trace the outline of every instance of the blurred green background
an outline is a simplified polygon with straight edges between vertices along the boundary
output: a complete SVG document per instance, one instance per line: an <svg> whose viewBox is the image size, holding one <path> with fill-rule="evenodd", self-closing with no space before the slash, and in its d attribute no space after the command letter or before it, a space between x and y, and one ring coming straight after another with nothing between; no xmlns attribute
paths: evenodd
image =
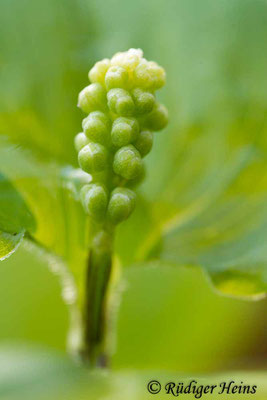
<svg viewBox="0 0 267 400"><path fill-rule="evenodd" d="M56 158L63 164L77 166L72 137L80 130L82 115L76 107L78 93L87 83L87 72L96 61L132 47L142 48L146 58L158 61L167 71L167 84L158 97L170 110L170 124L166 131L156 137L155 150L148 158L148 180L141 192L153 201L166 185L165 197L161 197L162 207L157 211L159 220L166 212L168 200L179 209L209 188L210 179L200 181L198 177L214 165L220 169L223 151L216 135L226 126L237 126L234 136L229 139L233 148L255 141L257 130L264 125L267 101L266 81L267 59L266 51L267 17L267 4L265 0L81 0L1 0L0 7L0 134L8 135L14 143L22 144L50 159ZM122 272L122 296L116 323L116 334L112 363L114 369L132 369L171 370L186 373L199 373L230 370L266 368L267 342L266 300L251 302L218 295L200 268L176 267L166 261L163 267L154 262L131 267L136 241L132 225L122 227L117 245L124 265ZM24 343L64 351L68 326L68 311L62 300L58 277L52 274L39 254L25 244L11 257L0 264L0 340L3 346ZM186 148L184 137L189 134L191 142L205 131L215 139L202 143L198 153L190 152L190 158L199 157L193 168L176 171L168 161L169 155L166 149L172 148L174 159L183 160L184 153L179 153L179 146ZM259 140L262 152L266 150L266 136L262 135ZM179 189L179 199L174 198L172 190L174 183ZM132 238L134 246L125 246L123 237ZM171 188L167 184L170 176L174 177ZM214 151L205 152L207 142Z"/></svg>

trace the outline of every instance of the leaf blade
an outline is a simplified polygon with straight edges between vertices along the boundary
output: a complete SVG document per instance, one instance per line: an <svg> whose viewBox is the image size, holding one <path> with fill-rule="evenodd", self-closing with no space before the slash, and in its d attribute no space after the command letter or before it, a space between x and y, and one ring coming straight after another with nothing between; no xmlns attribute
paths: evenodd
<svg viewBox="0 0 267 400"><path fill-rule="evenodd" d="M24 230L16 234L11 234L0 230L0 261L4 260L14 253L20 244L23 238L24 234Z"/></svg>

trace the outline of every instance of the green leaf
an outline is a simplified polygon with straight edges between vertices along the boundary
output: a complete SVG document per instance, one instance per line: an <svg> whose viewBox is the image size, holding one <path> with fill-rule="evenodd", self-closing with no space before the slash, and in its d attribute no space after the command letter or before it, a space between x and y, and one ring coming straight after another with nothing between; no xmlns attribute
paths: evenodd
<svg viewBox="0 0 267 400"><path fill-rule="evenodd" d="M0 173L0 260L5 259L15 251L19 245L24 235L25 230L32 231L34 230L35 223L34 219L21 195L6 178L5 176Z"/></svg>
<svg viewBox="0 0 267 400"><path fill-rule="evenodd" d="M116 351L112 359L112 366L117 369L125 368L142 369L163 369L183 371L190 371L194 373L214 371L229 365L234 369L254 363L255 368L261 367L262 346L255 348L254 343L260 342L261 330L257 328L264 319L266 301L256 302L251 302L219 295L212 290L201 268L175 267L170 263L156 262L143 263L123 269L122 279L127 289L122 295L117 321ZM145 334L140 334L140 326Z"/></svg>
<svg viewBox="0 0 267 400"><path fill-rule="evenodd" d="M11 233L15 234L23 229L27 229L30 231L34 230L34 220L25 202L19 193L15 189L7 180L4 175L0 174L0 229L4 230Z"/></svg>
<svg viewBox="0 0 267 400"><path fill-rule="evenodd" d="M11 234L6 232L0 231L0 261L1 261L5 259L12 254L16 250L24 236L24 231L22 231L16 234Z"/></svg>
<svg viewBox="0 0 267 400"><path fill-rule="evenodd" d="M223 163L221 170L208 179L208 187L204 189L202 195L189 201L189 208L176 208L174 204L172 209L166 210L169 215L160 226L159 230L154 232L141 246L139 257L156 257L166 261L178 263L182 265L200 265L207 271L216 287L225 293L246 296L262 297L267 292L267 278L266 274L267 260L266 242L267 200L265 188L266 182L266 164L265 157L252 147L251 149L243 149L233 155L233 160ZM185 194L178 191L177 197L181 203ZM164 203L161 208L165 207Z"/></svg>
<svg viewBox="0 0 267 400"><path fill-rule="evenodd" d="M10 144L3 135L0 139L0 171L14 186L20 197L11 196L11 187L5 179L5 190L1 191L0 199L10 195L8 205L4 213L14 217L13 227L10 223L6 228L19 228L26 232L44 248L65 260L73 274L77 287L83 286L83 273L86 266L88 236L88 220L85 216L79 198L79 190L82 184L90 182L91 177L81 171L36 157L31 151ZM14 237L12 242L10 236L6 235L5 248L10 251L15 250L16 242L20 237ZM29 218L29 210L30 210L34 223ZM23 204L27 204L27 209L22 208ZM63 264L58 258L58 265ZM66 272L61 272L65 278ZM68 281L73 278L67 277Z"/></svg>

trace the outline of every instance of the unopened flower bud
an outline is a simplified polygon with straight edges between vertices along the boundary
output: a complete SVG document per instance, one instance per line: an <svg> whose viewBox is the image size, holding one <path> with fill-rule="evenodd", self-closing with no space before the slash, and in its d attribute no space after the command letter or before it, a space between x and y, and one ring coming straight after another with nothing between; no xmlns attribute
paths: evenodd
<svg viewBox="0 0 267 400"><path fill-rule="evenodd" d="M115 88L122 88L126 89L127 88L128 80L128 74L127 70L122 67L118 66L113 66L108 69L108 70L105 77L105 83L107 90L109 90Z"/></svg>
<svg viewBox="0 0 267 400"><path fill-rule="evenodd" d="M121 176L126 179L133 179L137 177L141 173L142 169L142 160L140 154L133 145L129 145L121 148L115 154L113 164L113 168L115 173Z"/></svg>
<svg viewBox="0 0 267 400"><path fill-rule="evenodd" d="M89 143L89 141L88 139L83 132L81 132L77 134L74 139L74 143L76 151L79 152L83 147Z"/></svg>
<svg viewBox="0 0 267 400"><path fill-rule="evenodd" d="M90 113L88 117L84 119L82 124L84 132L89 139L94 142L99 143L103 145L107 145L109 143L110 139L110 122L108 116L104 113L99 111L95 111L95 112Z"/></svg>
<svg viewBox="0 0 267 400"><path fill-rule="evenodd" d="M108 105L109 109L116 114L117 114L121 116L132 116L135 108L133 100L131 96L127 90L121 89L117 88L119 89L112 89L107 93Z"/></svg>
<svg viewBox="0 0 267 400"><path fill-rule="evenodd" d="M164 129L168 122L168 113L167 108L163 105L157 102L151 113L146 116L145 123L146 126L153 131L158 131Z"/></svg>
<svg viewBox="0 0 267 400"><path fill-rule="evenodd" d="M99 184L86 184L81 190L81 197L82 203L86 213L90 215L94 219L98 221L102 221L104 219L108 202L108 197L107 192L104 186Z"/></svg>
<svg viewBox="0 0 267 400"><path fill-rule="evenodd" d="M80 107L84 112L89 113L96 110L101 110L105 109L106 105L106 94L105 90L101 84L99 83L92 83L92 84L86 87L80 92L78 100L78 107Z"/></svg>
<svg viewBox="0 0 267 400"><path fill-rule="evenodd" d="M88 75L91 82L94 83L99 83L103 85L104 85L106 73L110 66L110 60L106 58L96 63L91 70L90 70Z"/></svg>
<svg viewBox="0 0 267 400"><path fill-rule="evenodd" d="M142 157L146 156L151 150L152 149L153 141L153 135L151 131L147 130L142 130L139 135L137 139L134 143L135 148L138 150Z"/></svg>
<svg viewBox="0 0 267 400"><path fill-rule="evenodd" d="M155 103L155 96L151 93L139 88L137 88L132 91L132 96L135 104L136 110L139 115L146 114L152 111L153 107Z"/></svg>
<svg viewBox="0 0 267 400"><path fill-rule="evenodd" d="M121 52L117 53L112 57L111 61L111 65L114 65L123 67L129 71L133 71L141 61L143 54L142 50L140 49L132 49L132 48L125 52Z"/></svg>
<svg viewBox="0 0 267 400"><path fill-rule="evenodd" d="M111 132L111 140L113 145L117 147L121 147L131 143L137 139L139 131L139 126L137 120L136 120L132 118L118 117L113 123L112 129Z"/></svg>
<svg viewBox="0 0 267 400"><path fill-rule="evenodd" d="M137 86L147 90L151 90L154 91L160 89L165 83L166 79L166 75L164 69L154 62L149 62L146 60L142 60L139 64L134 71L134 79Z"/></svg>
<svg viewBox="0 0 267 400"><path fill-rule="evenodd" d="M100 144L91 142L90 143L81 149L78 155L78 159L80 167L86 172L91 174L102 171L107 167L107 159L108 157L106 148Z"/></svg>
<svg viewBox="0 0 267 400"><path fill-rule="evenodd" d="M128 218L133 211L135 207L136 195L132 190L126 188L122 188L118 187L111 194L110 200L108 205L107 216L113 224L117 224Z"/></svg>

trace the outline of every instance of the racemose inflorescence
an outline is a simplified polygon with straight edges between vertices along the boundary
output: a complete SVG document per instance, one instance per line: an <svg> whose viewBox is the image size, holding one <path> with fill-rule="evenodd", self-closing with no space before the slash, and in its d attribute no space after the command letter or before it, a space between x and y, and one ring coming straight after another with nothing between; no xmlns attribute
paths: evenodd
<svg viewBox="0 0 267 400"><path fill-rule="evenodd" d="M89 73L91 84L83 89L79 94L78 105L88 115L82 122L83 132L77 134L75 138L75 147L78 153L78 159L80 167L92 176L92 183L84 185L81 191L81 200L86 213L96 222L100 224L106 222L115 225L128 218L134 209L136 196L132 188L140 182L144 176L143 158L150 152L153 142L153 131L158 131L164 128L168 121L167 108L156 101L155 92L165 84L165 70L156 63L147 61L140 49L131 49L127 51L115 54L111 59L104 59L96 63Z"/></svg>

